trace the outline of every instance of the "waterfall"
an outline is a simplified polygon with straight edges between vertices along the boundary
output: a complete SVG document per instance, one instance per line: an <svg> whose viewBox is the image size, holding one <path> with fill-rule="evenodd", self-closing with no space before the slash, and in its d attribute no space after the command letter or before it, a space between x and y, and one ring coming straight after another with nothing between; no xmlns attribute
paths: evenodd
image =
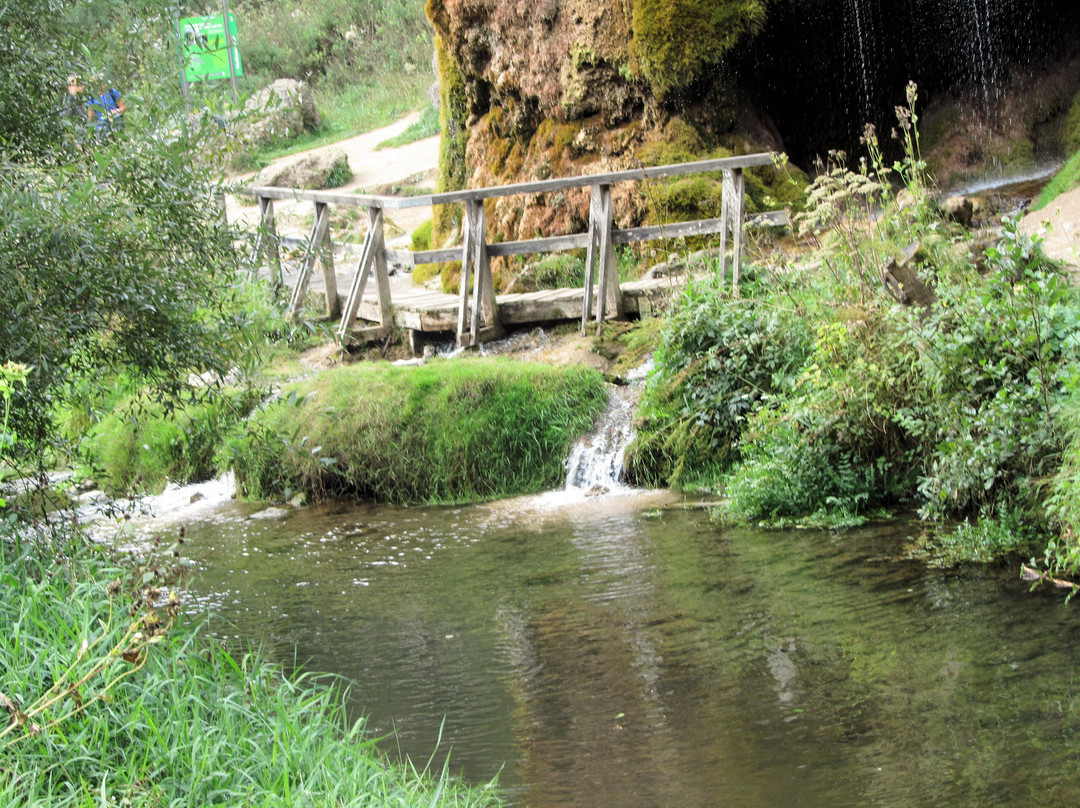
<svg viewBox="0 0 1080 808"><path fill-rule="evenodd" d="M566 463L567 474L565 487L567 491L579 491L588 494L600 494L627 489L622 480L625 450L633 438L633 417L645 379L652 367L650 360L627 377L627 384L614 386L606 409L593 431L581 438L574 447Z"/></svg>

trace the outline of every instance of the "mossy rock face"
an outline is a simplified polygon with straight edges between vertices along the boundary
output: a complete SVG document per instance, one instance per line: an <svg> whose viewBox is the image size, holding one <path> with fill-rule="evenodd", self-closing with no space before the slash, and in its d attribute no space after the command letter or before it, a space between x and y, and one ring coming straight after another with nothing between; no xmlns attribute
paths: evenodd
<svg viewBox="0 0 1080 808"><path fill-rule="evenodd" d="M758 31L764 23L766 14L766 0L636 0L633 4L633 37L630 46L634 66L649 82L658 99L666 99L698 80L709 68L722 62L725 54L747 35Z"/></svg>
<svg viewBox="0 0 1080 808"><path fill-rule="evenodd" d="M1063 137L1063 144L1066 151L1070 153L1080 151L1080 92L1078 92L1071 103L1066 119Z"/></svg>
<svg viewBox="0 0 1080 808"><path fill-rule="evenodd" d="M437 191L442 192L463 189L466 184L467 171L466 158L466 146L468 141L467 116L467 103L464 77L442 38L438 34L435 38L436 56L440 79L440 119L441 139ZM442 205L434 207L434 241L440 243L457 229L461 221L460 206Z"/></svg>
<svg viewBox="0 0 1080 808"><path fill-rule="evenodd" d="M783 148L768 118L739 104L733 76L721 63L725 54L761 24L766 0L722 0L714 2L635 0L618 8L585 0L551 0L535 8L491 0L479 0L466 6L446 0L428 0L427 12L436 30L444 109L441 191L462 187L476 188L616 171ZM491 241L510 241L583 232L588 227L589 190L499 198L487 204L487 235ZM619 183L612 188L615 225L620 228L717 215L721 184L720 176L666 181L647 188L637 183ZM781 184L774 172L761 171L748 184L750 212L795 202L797 185ZM461 209L450 205L437 211L431 246L439 247L460 236ZM494 259L491 267L500 291L522 269ZM456 289L457 270L447 266L442 273L445 289ZM746 134L736 141L732 136L736 126Z"/></svg>

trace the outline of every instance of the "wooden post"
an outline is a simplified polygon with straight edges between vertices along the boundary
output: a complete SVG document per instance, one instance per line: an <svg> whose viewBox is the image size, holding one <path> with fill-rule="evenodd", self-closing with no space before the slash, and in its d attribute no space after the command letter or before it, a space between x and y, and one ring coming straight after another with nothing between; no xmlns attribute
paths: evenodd
<svg viewBox="0 0 1080 808"><path fill-rule="evenodd" d="M598 244L596 258L598 268L597 310L596 317L598 329L609 312L616 318L622 318L624 311L619 286L612 239L612 224L613 218L611 192L611 186L603 183L599 188L599 208L594 217L591 203L590 208L590 233L593 228L593 218L598 235Z"/></svg>
<svg viewBox="0 0 1080 808"><path fill-rule="evenodd" d="M720 251L720 277L722 282L725 275L727 236L729 229L732 233L733 253L732 258L733 274L732 296L738 296L738 286L741 269L741 255L743 228L745 213L745 179L742 169L724 169L723 174L721 228Z"/></svg>
<svg viewBox="0 0 1080 808"><path fill-rule="evenodd" d="M732 213L733 244L732 265L733 274L732 291L734 297L738 297L741 268L741 253L744 227L745 197L745 177L742 169L735 169L732 173L733 184Z"/></svg>
<svg viewBox="0 0 1080 808"><path fill-rule="evenodd" d="M602 217L602 197L601 186L592 184L590 194L589 231L588 237L581 322L581 335L585 336L587 324L592 314L592 299L595 274L595 264L599 250L600 232L600 224Z"/></svg>
<svg viewBox="0 0 1080 808"><path fill-rule="evenodd" d="M457 337L460 345L476 345L480 340L480 316L482 310L488 328L497 331L498 327L493 280L491 275L485 235L486 218L483 202L470 199L465 201L465 227L459 295L459 304ZM469 301L469 287L471 283L475 284L471 313Z"/></svg>
<svg viewBox="0 0 1080 808"><path fill-rule="evenodd" d="M257 276L259 262L266 254L271 282L274 287L281 287L283 280L280 253L275 221L275 215L273 199L259 196L258 201L260 212L260 225L256 237L252 260L251 277L253 281Z"/></svg>
<svg viewBox="0 0 1080 808"><path fill-rule="evenodd" d="M336 275L333 262L332 243L329 233L329 204L316 201L316 215L299 276L287 309L287 314L295 318L299 315L315 263L321 258L322 262L328 315L332 319L340 315L340 308L337 291Z"/></svg>
<svg viewBox="0 0 1080 808"><path fill-rule="evenodd" d="M482 341L480 325L482 313L487 332L492 335L498 334L499 330L494 284L486 242L486 213L482 200L478 205L478 218L477 227L478 239L475 252L473 305L470 332L470 343L475 345Z"/></svg>
<svg viewBox="0 0 1080 808"><path fill-rule="evenodd" d="M378 207L368 207L369 226L365 238L356 272L343 311L338 333L339 341L345 344L360 305L365 287L374 268L380 311L380 325L376 330L380 335L388 332L393 326L390 286L385 251L384 218L382 209Z"/></svg>

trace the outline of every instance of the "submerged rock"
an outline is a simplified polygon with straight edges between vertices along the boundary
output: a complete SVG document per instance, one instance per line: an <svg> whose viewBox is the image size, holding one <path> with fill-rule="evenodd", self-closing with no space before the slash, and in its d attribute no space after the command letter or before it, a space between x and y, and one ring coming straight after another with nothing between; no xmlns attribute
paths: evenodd
<svg viewBox="0 0 1080 808"><path fill-rule="evenodd" d="M249 519L256 520L283 520L289 516L289 510L275 507L271 507L261 511L249 515Z"/></svg>

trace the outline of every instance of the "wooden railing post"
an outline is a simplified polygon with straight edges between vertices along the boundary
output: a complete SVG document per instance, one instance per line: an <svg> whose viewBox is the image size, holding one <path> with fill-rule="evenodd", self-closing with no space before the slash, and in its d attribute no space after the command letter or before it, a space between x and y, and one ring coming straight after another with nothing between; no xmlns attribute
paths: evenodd
<svg viewBox="0 0 1080 808"><path fill-rule="evenodd" d="M260 212L260 222L256 237L251 264L250 276L254 280L257 276L259 263L265 254L267 258L271 282L275 287L279 287L283 284L282 270L279 246L276 230L273 199L267 197L257 196Z"/></svg>
<svg viewBox="0 0 1080 808"><path fill-rule="evenodd" d="M321 259L328 316L333 319L340 315L340 306L337 290L336 273L334 268L332 242L329 229L330 209L328 203L315 201L316 215L299 276L287 309L289 315L297 317L303 304L312 271L316 262Z"/></svg>
<svg viewBox="0 0 1080 808"><path fill-rule="evenodd" d="M459 304L457 338L460 345L476 345L480 338L480 319L483 312L486 327L498 330L497 310L493 279L491 273L486 241L486 215L482 200L465 200L465 224L461 275L459 283ZM470 285L474 285L472 308L470 313L469 295Z"/></svg>
<svg viewBox="0 0 1080 808"><path fill-rule="evenodd" d="M725 276L726 251L728 230L732 232L733 251L732 260L733 278L732 294L737 297L741 268L741 254L743 230L745 214L745 180L742 168L724 169L722 186L720 248L720 276L722 281Z"/></svg>
<svg viewBox="0 0 1080 808"><path fill-rule="evenodd" d="M624 312L618 281L612 236L613 213L610 183L594 186L590 202L590 245L595 241L596 247L593 259L598 266L596 322L599 327L609 313L618 318L623 316Z"/></svg>
<svg viewBox="0 0 1080 808"><path fill-rule="evenodd" d="M373 269L375 273L380 312L380 326L376 329L369 329L369 335L373 330L385 335L393 326L389 277L385 253L384 214L381 207L371 206L368 210L369 223L356 272L343 310L338 333L339 341L344 344L357 314L366 285Z"/></svg>
<svg viewBox="0 0 1080 808"><path fill-rule="evenodd" d="M585 335L588 322L592 314L592 301L596 261L599 250L600 232L600 223L602 216L602 198L601 185L591 185L590 190L589 224L581 321L581 336Z"/></svg>

